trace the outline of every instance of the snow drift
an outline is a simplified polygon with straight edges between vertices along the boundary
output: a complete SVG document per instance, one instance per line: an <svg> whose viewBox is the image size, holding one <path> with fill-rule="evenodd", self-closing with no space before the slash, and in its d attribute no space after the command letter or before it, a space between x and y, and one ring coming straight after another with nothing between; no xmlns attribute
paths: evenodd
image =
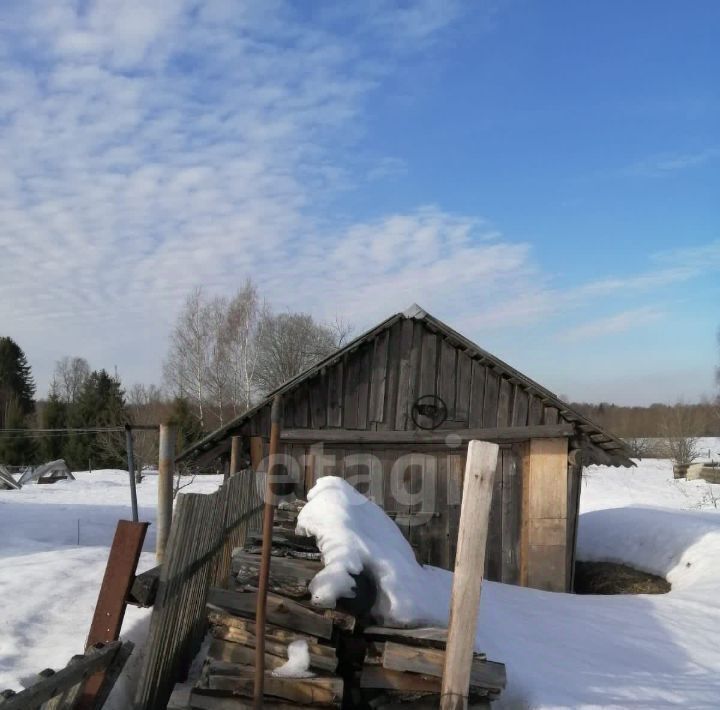
<svg viewBox="0 0 720 710"><path fill-rule="evenodd" d="M509 708L717 708L720 695L720 651L716 640L720 634L720 516L716 513L632 507L597 511L580 516L580 559L622 562L667 577L674 587L669 594L601 597L552 593L488 582L484 582L475 647L507 665L508 686L497 706ZM310 585L315 604L332 607L338 598L353 595L354 575L364 569L372 574L379 588L373 613L389 625L447 625L452 573L417 563L410 547L395 524L379 508L337 477L319 479L298 519L298 533L316 535L325 565ZM616 476L615 472L596 468L595 475Z"/></svg>

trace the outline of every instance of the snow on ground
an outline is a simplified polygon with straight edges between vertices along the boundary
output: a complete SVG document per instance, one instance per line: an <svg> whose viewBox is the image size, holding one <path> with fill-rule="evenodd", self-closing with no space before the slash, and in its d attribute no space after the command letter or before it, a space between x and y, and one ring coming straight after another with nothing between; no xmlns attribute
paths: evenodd
<svg viewBox="0 0 720 710"><path fill-rule="evenodd" d="M50 485L28 484L18 491L0 491L0 559L3 565L0 580L0 688L21 689L23 683L45 667L63 667L73 654L82 652L94 610L110 547L118 519L131 519L129 482L127 471L101 470L76 473L77 481L63 481ZM139 565L140 572L154 566L155 533L154 528L157 494L157 476L150 473L137 487L140 520L151 522ZM123 627L123 637L142 644L150 611L129 607ZM216 489L222 476L197 477L183 492L211 492ZM116 709L129 707L128 690L120 685L113 694ZM135 667L141 655L136 651L130 663ZM125 681L132 683L131 671Z"/></svg>
<svg viewBox="0 0 720 710"><path fill-rule="evenodd" d="M720 518L713 502L720 488L699 482L673 481L671 462L648 459L632 470L588 467L582 484L579 559L620 561L667 577L673 586L670 594L603 597L556 594L488 582L484 584L476 644L491 657L507 664L509 685L498 707L511 708L720 708ZM22 681L45 667L60 667L82 647L91 619L116 522L131 515L126 471L98 471L78 474L78 480L0 492L0 687L22 688ZM446 623L452 574L435 568L419 568L395 526L369 504L349 505L360 499L325 479L300 517L302 527L317 533L328 566L312 587L318 601L327 604L348 585L348 573L368 564L384 586L377 612L389 618ZM148 476L138 488L141 519L155 522L156 477ZM148 611L129 608L122 636L142 643L147 627ZM129 707L133 668L111 698L113 710ZM139 569L154 566L154 530L151 525ZM221 477L203 477L184 491L212 492ZM720 440L708 440L707 447L720 459ZM141 661L141 653L135 653L133 663Z"/></svg>
<svg viewBox="0 0 720 710"><path fill-rule="evenodd" d="M505 708L719 708L720 702L720 515L696 482L673 482L671 462L643 461L633 470L590 467L583 488L579 537L579 559L623 562L667 577L673 588L668 595L580 596L544 592L489 582L484 583L475 647L506 663L510 683L497 706ZM452 573L414 564L412 552L399 533L386 525L384 515L375 505L366 503L340 479L325 478L318 482L299 518L299 529L315 534L328 566L313 580L312 593L325 606L347 591L350 576L364 566L372 571L382 588L374 611L390 622L447 623Z"/></svg>

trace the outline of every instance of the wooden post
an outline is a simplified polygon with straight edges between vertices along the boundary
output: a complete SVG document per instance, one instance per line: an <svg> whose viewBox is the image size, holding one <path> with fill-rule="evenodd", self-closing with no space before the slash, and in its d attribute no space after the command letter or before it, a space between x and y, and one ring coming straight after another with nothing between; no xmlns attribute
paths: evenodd
<svg viewBox="0 0 720 710"><path fill-rule="evenodd" d="M467 708L471 669L484 566L489 516L499 448L496 444L472 440L469 444L465 471L455 567L452 589L450 616L441 691L440 710L463 710Z"/></svg>
<svg viewBox="0 0 720 710"><path fill-rule="evenodd" d="M138 507L136 489L136 482L134 468L133 445L132 427L128 424L125 425L126 439L126 448L131 495L132 516L133 522L138 522Z"/></svg>
<svg viewBox="0 0 720 710"><path fill-rule="evenodd" d="M231 438L231 452L229 468L229 477L239 472L240 468L242 449L242 436L236 435Z"/></svg>
<svg viewBox="0 0 720 710"><path fill-rule="evenodd" d="M158 563L162 563L171 526L173 502L173 489L175 446L175 426L170 424L161 424L159 438L158 494L157 526L156 541L156 556Z"/></svg>
<svg viewBox="0 0 720 710"><path fill-rule="evenodd" d="M568 439L564 438L532 439L526 444L523 459L523 506L521 558L521 585L539 589L562 592L568 591L567 547L568 543Z"/></svg>
<svg viewBox="0 0 720 710"><path fill-rule="evenodd" d="M268 466L265 474L266 478L262 535L262 551L259 574L256 614L256 643L255 666L254 695L254 707L258 710L263 707L265 627L267 604L267 598L272 542L272 532L274 517L274 494L271 483L271 477L274 472L279 445L281 422L281 396L276 396L272 402L270 442Z"/></svg>

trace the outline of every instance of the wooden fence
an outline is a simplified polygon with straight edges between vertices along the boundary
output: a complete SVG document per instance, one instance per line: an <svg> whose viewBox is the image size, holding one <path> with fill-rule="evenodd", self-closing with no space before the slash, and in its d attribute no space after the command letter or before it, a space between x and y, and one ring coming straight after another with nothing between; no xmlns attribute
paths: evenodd
<svg viewBox="0 0 720 710"><path fill-rule="evenodd" d="M148 710L165 707L176 682L184 678L205 634L206 621L205 606L208 589L212 586L226 585L230 573L232 549L243 544L248 530L260 528L262 504L255 474L250 469L233 475L213 494L178 494L164 562L161 569L158 590L151 619L143 666L135 698L135 710Z"/></svg>

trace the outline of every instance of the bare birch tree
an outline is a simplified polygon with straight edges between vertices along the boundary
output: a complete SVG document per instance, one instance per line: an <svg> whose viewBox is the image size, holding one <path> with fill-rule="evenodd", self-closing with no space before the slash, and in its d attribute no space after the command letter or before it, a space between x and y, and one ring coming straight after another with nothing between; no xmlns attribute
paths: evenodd
<svg viewBox="0 0 720 710"><path fill-rule="evenodd" d="M88 361L81 357L73 357L65 356L55 363L54 373L52 382L51 389L59 398L63 402L67 404L71 404L75 403L82 389L90 374L90 367Z"/></svg>
<svg viewBox="0 0 720 710"><path fill-rule="evenodd" d="M264 394L270 392L336 350L340 339L347 335L344 328L339 331L314 321L310 315L299 313L285 313L274 315L269 313L264 315L257 343L259 355L256 371L256 377L259 388Z"/></svg>
<svg viewBox="0 0 720 710"><path fill-rule="evenodd" d="M260 303L256 286L249 279L228 304L224 333L225 352L229 365L229 375L228 382L230 399L233 411L233 416L237 416L251 407L256 383L256 372L259 351L257 344L267 307Z"/></svg>
<svg viewBox="0 0 720 710"><path fill-rule="evenodd" d="M185 398L192 403L201 428L206 429L206 412L209 351L214 337L208 315L208 307L202 290L199 286L190 293L180 314L170 337L170 348L164 364L164 377L167 384L176 395Z"/></svg>

